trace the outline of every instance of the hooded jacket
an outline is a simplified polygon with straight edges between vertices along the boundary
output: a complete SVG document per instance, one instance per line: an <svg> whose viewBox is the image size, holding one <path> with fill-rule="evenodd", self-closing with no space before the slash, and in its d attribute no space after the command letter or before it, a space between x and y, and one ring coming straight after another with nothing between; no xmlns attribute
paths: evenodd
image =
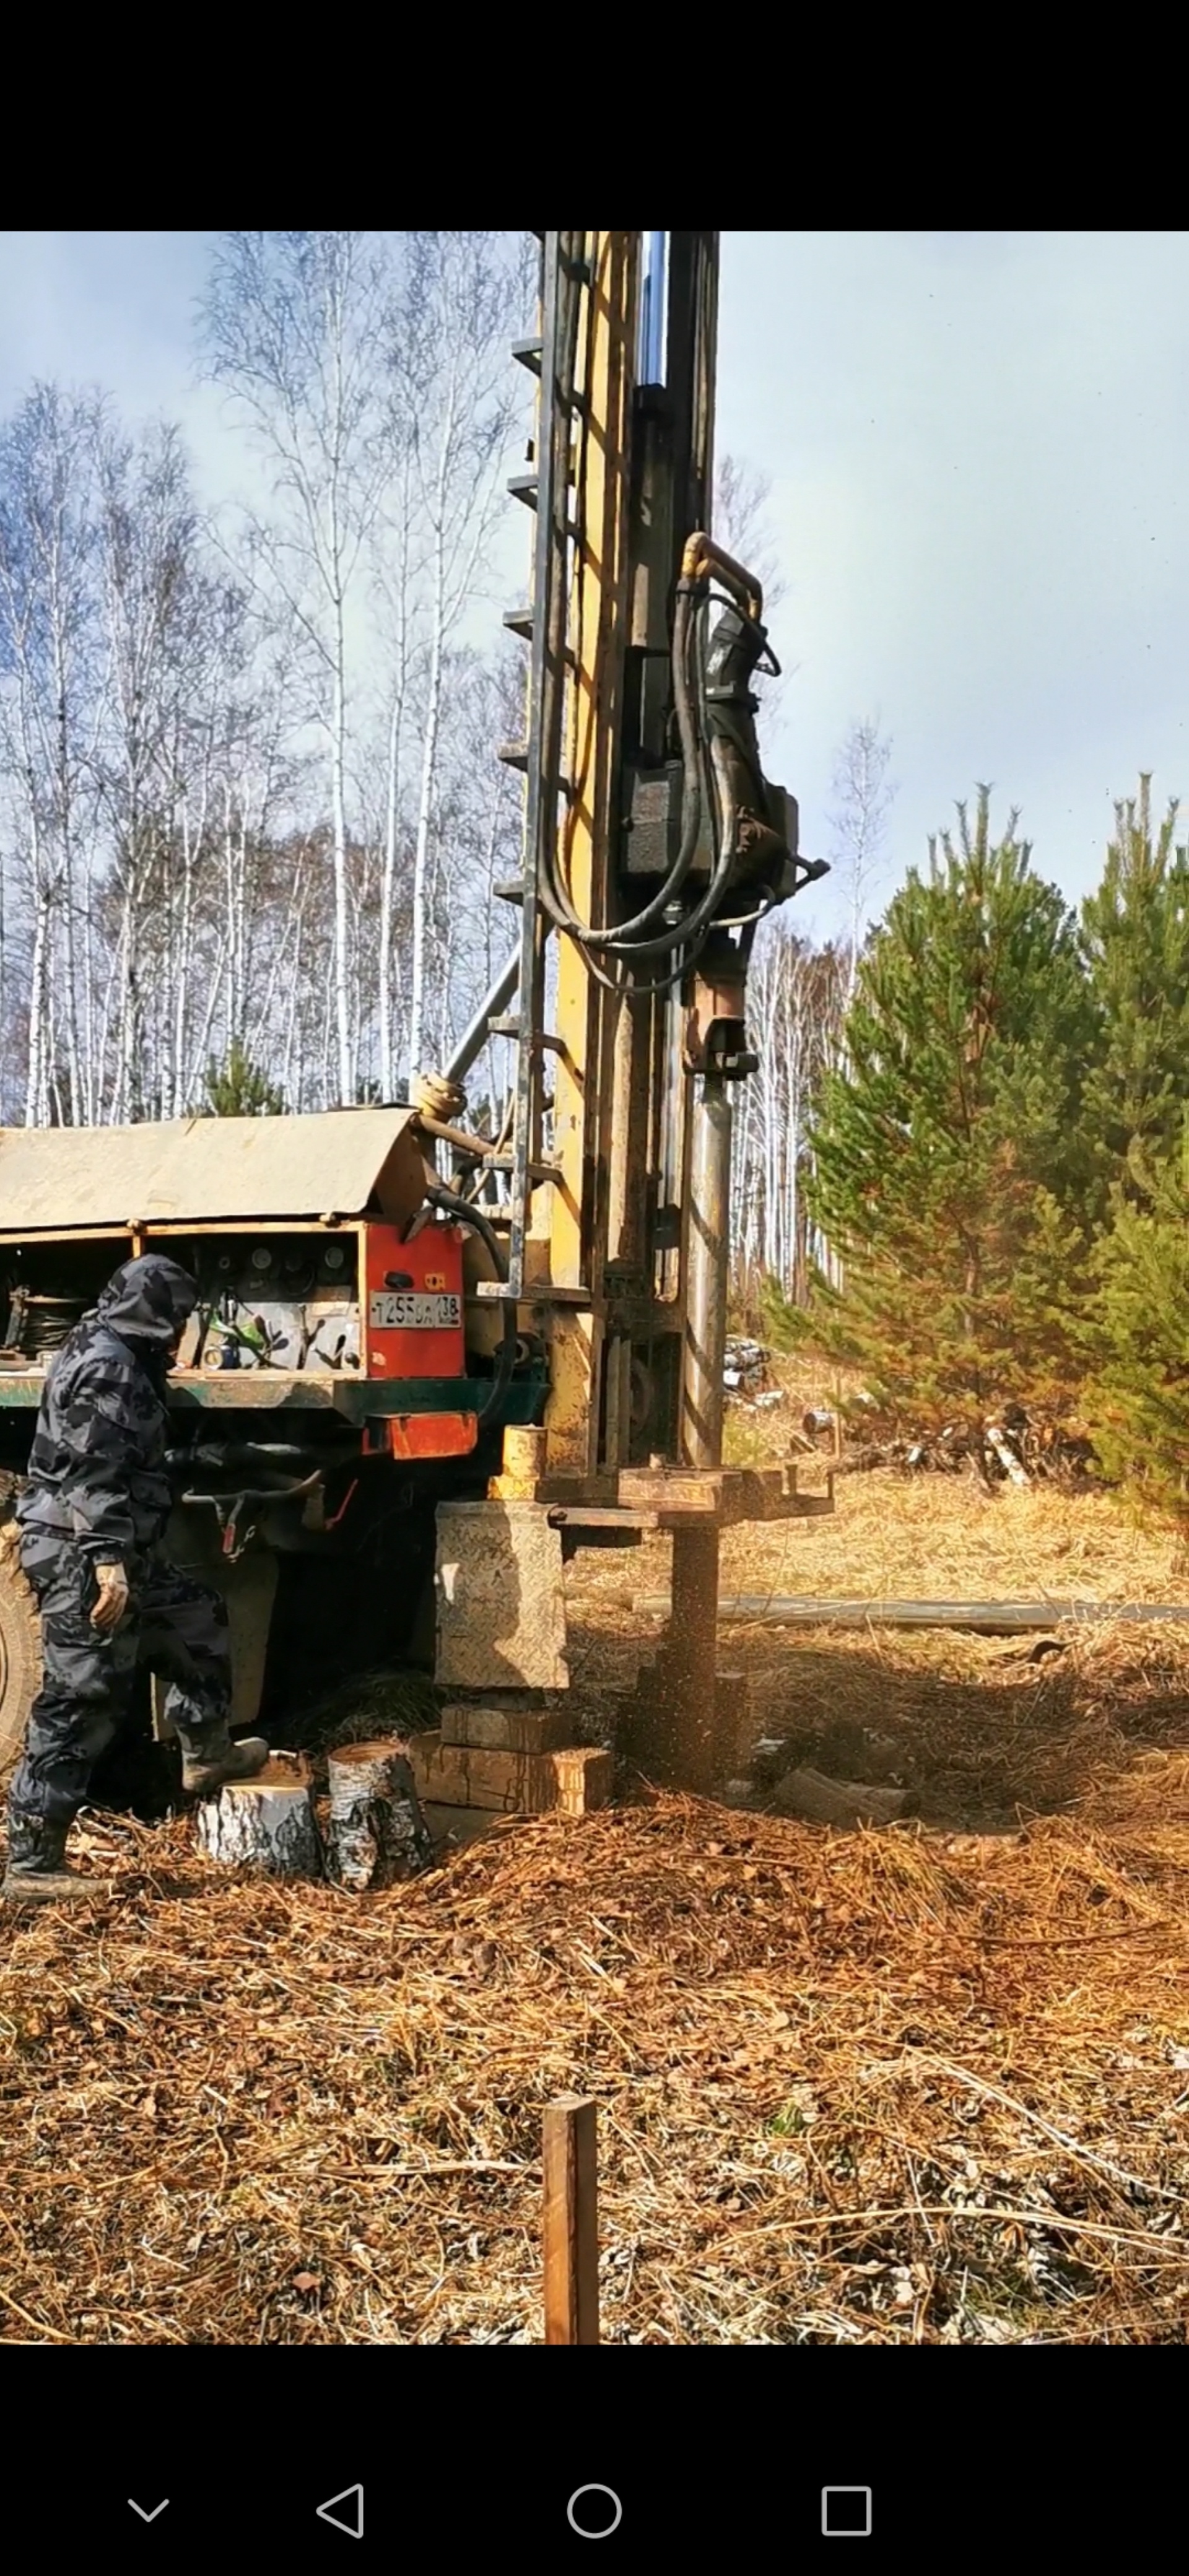
<svg viewBox="0 0 1189 2576"><path fill-rule="evenodd" d="M54 1534L77 1545L92 1563L125 1563L153 1547L163 1534L173 1500L164 1462L167 1442L166 1377L175 1339L197 1302L197 1285L176 1262L150 1253L123 1265L53 1359L46 1378L29 1464L29 1485L16 1511L23 1531Z"/></svg>

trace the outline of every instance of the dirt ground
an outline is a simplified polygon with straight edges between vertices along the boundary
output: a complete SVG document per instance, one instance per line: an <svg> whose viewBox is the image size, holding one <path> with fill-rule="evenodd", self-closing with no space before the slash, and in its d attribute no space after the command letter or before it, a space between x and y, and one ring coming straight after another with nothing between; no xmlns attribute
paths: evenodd
<svg viewBox="0 0 1189 2576"><path fill-rule="evenodd" d="M1158 1624L1068 1630L1040 1656L1028 1641L723 1625L719 1662L748 1678L739 1737L792 1730L812 1746L842 1714L871 1728L912 1790L910 1819L884 1830L844 1833L648 1791L586 1821L506 1821L416 1884L359 1898L214 1874L193 1853L189 1825L90 1816L79 1838L95 1901L34 1921L0 1912L0 2098L6 2170L0 2213L0 2339L24 2343L531 2342L540 2340L540 2118L559 2090L593 2093L599 2106L602 2333L608 2343L1184 2343L1189 2284L1189 1635ZM1102 1494L980 1492L962 1479L840 1478L835 1520L732 1535L724 1545L724 1590L1156 1602L1189 1596L1172 1541L1139 1536ZM665 1584L664 1549L578 1560L573 1595L576 1679L597 1679L646 1647L660 1627L631 1604ZM384 1723L383 1685L364 1714Z"/></svg>

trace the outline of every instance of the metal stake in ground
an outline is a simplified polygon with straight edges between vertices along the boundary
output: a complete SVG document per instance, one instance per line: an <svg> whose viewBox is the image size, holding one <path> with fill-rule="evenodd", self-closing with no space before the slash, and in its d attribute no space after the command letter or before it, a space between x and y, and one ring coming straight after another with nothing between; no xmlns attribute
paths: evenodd
<svg viewBox="0 0 1189 2576"><path fill-rule="evenodd" d="M547 2344L597 2344L599 2340L598 2303L597 2188L596 2116L594 2100L568 2095L547 2106L544 2116L544 2276L545 2340Z"/></svg>

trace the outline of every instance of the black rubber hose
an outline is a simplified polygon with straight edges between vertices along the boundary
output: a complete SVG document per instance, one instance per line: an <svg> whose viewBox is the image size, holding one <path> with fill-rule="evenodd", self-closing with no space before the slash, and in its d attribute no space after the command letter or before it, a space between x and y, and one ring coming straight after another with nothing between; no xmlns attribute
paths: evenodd
<svg viewBox="0 0 1189 2576"><path fill-rule="evenodd" d="M687 878L694 859L702 810L712 822L716 817L716 802L709 775L701 686L691 690L690 662L705 658L698 650L697 604L703 585L681 582L675 607L673 649L674 694L683 764L683 805L681 845L671 871L639 913L627 922L598 930L582 921L557 871L548 834L536 858L540 904L559 930L576 939L592 978L610 991L641 998L666 992L685 981L701 953L730 878L733 851L726 833L703 896L688 915L650 939L640 939L639 932L659 919ZM566 276L560 388L564 401L572 396L576 356L577 295L569 272ZM641 963L662 958L675 962L647 979L636 972ZM608 973L596 963L594 953L605 953L620 973Z"/></svg>
<svg viewBox="0 0 1189 2576"><path fill-rule="evenodd" d="M624 990L643 995L666 990L686 977L700 952L729 880L733 858L733 835L724 838L708 887L690 913L660 934L644 940L630 935L632 924L598 933L582 924L556 879L544 889L546 905L562 928L578 940L584 950L608 953L622 967L682 952L679 965L652 980L627 984L601 973L588 956L590 971L611 990ZM695 732L688 697L688 681L683 668L684 689L678 693L678 709L686 767L686 823L681 850L666 884L646 909L650 913L672 900L673 888L687 875L694 854L702 805L699 775L704 749ZM675 673L686 657L675 654Z"/></svg>
<svg viewBox="0 0 1189 2576"><path fill-rule="evenodd" d="M514 1370L518 1343L516 1301L510 1297L503 1300L504 1330L490 1391L477 1416L478 1428L482 1428L503 1402ZM507 1276L498 1239L493 1228L474 1204L457 1197L443 1187L435 1185L427 1188L426 1197L431 1205L456 1221L474 1229L486 1243L495 1263L498 1277L505 1281Z"/></svg>
<svg viewBox="0 0 1189 2576"><path fill-rule="evenodd" d="M688 950L682 949L677 965L668 971L647 981L632 974L614 975L607 973L596 961L587 943L563 919L558 926L563 935L573 937L579 946L587 973L603 988L613 993L635 1000L670 991L688 976L706 944L708 933L705 929L691 940ZM630 967L632 954L628 952L616 962L626 968Z"/></svg>
<svg viewBox="0 0 1189 2576"><path fill-rule="evenodd" d="M725 813L721 819L721 842L708 884L701 898L684 918L663 934L630 943L630 957L636 961L661 956L698 939L698 935L710 928L728 886L734 859L734 816ZM709 751L704 702L699 708L701 745L704 755ZM709 807L709 818L715 818L715 805L712 801ZM703 693L699 685L699 700Z"/></svg>
<svg viewBox="0 0 1189 2576"><path fill-rule="evenodd" d="M685 882L695 857L703 807L703 748L690 691L689 662L695 635L695 584L683 582L679 587L674 619L673 660L674 693L683 764L683 827L679 852L664 882L638 914L627 921L600 931L583 924L552 870L546 906L583 946L627 963L674 954L688 946L709 923L726 884L731 854L721 854L706 893L688 916L647 940L639 934L660 918ZM687 956L674 974L636 988L643 992L664 990L687 973L694 960Z"/></svg>
<svg viewBox="0 0 1189 2576"><path fill-rule="evenodd" d="M675 608L672 660L675 704L683 764L683 823L679 851L664 882L636 916L603 932L581 927L577 933L585 945L616 953L633 951L641 933L659 920L682 886L695 859L702 814L698 737L690 691L688 665L692 623L692 584L680 585ZM661 946L670 950L679 942L668 934Z"/></svg>
<svg viewBox="0 0 1189 2576"><path fill-rule="evenodd" d="M637 946L638 932L660 918L688 874L696 852L702 805L701 773L703 748L691 700L689 665L696 633L696 585L684 586L675 607L673 656L675 693L683 759L683 808L681 846L666 880L631 921L599 931L582 920L555 870L550 834L532 861L538 870L538 896L547 915L582 947L591 977L613 992L628 990L639 997L668 991L689 973L703 947L723 874L720 861L711 888L689 922L675 924L656 940ZM576 371L578 298L571 270L564 262L563 309L558 337L562 354L558 383L563 402L571 402ZM630 980L604 972L589 951L607 950L617 966L632 967L638 957L667 957L678 961L654 978ZM557 672L552 673L552 692L557 695Z"/></svg>

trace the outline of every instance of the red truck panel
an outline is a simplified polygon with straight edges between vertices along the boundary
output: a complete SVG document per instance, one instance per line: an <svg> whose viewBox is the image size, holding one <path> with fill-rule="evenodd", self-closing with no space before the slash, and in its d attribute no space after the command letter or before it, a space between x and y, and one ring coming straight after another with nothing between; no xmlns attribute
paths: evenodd
<svg viewBox="0 0 1189 2576"><path fill-rule="evenodd" d="M430 1222L408 1242L402 1242L397 1226L369 1221L364 1237L364 1280L360 1330L364 1372L371 1379L462 1377L465 1373L462 1238L456 1226Z"/></svg>

